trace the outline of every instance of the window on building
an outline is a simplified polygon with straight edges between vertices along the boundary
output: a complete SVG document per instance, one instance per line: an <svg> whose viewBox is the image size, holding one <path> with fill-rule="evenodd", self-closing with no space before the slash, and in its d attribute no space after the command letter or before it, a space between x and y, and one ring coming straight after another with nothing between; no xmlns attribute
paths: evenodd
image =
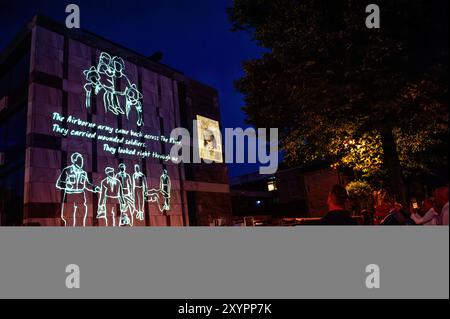
<svg viewBox="0 0 450 319"><path fill-rule="evenodd" d="M277 188L276 181L272 180L270 181L268 181L267 185L268 191L271 191L269 192L277 190Z"/></svg>

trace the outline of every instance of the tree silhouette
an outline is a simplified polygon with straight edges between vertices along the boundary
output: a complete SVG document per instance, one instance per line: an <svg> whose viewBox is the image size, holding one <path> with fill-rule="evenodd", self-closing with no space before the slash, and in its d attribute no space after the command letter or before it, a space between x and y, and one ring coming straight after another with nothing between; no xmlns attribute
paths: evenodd
<svg viewBox="0 0 450 319"><path fill-rule="evenodd" d="M282 145L286 153L286 160L291 163L303 163L318 159L331 161L337 166L348 167L365 176L374 176L383 171L387 172L388 182L400 202L406 203L405 174L409 172L416 173L430 169L430 158L438 155L447 166L447 152L429 151L448 141L448 5L447 1L403 0L392 1L384 0L377 1L381 12L381 29L368 29L365 24L367 3L351 0L278 0L274 1L252 0L235 0L228 12L233 29L250 32L260 46L269 49L263 56L243 63L245 75L236 82L236 88L244 94L245 108L249 124L266 127L279 127Z"/></svg>

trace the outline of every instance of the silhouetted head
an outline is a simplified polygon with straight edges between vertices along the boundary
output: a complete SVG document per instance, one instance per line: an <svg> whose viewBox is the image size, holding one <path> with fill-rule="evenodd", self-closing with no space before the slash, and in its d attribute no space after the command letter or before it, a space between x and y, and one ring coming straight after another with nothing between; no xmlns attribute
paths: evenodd
<svg viewBox="0 0 450 319"><path fill-rule="evenodd" d="M361 211L361 215L363 218L363 224L366 225L372 225L373 223L373 213L366 209L364 209Z"/></svg>
<svg viewBox="0 0 450 319"><path fill-rule="evenodd" d="M348 194L346 190L342 185L336 184L332 187L332 188L328 196L328 198L327 202L330 209L336 209L338 208L345 209L345 204L348 198Z"/></svg>
<svg viewBox="0 0 450 319"><path fill-rule="evenodd" d="M124 163L120 163L118 167L120 172L123 173L125 173L126 169L126 165Z"/></svg>
<svg viewBox="0 0 450 319"><path fill-rule="evenodd" d="M436 205L440 207L440 208L446 204L448 201L449 203L449 187L447 186L443 186L438 188L434 191L434 196Z"/></svg>
<svg viewBox="0 0 450 319"><path fill-rule="evenodd" d="M135 171L135 172L139 173L140 171L140 166L137 164L136 163L134 167Z"/></svg>
<svg viewBox="0 0 450 319"><path fill-rule="evenodd" d="M433 209L434 204L432 200L428 198L425 198L421 206L421 212L424 214L430 210L432 207Z"/></svg>

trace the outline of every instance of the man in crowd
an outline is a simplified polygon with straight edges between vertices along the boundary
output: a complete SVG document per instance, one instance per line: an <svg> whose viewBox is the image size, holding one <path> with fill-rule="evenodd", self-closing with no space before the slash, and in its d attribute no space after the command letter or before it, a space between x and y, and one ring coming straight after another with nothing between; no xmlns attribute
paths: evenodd
<svg viewBox="0 0 450 319"><path fill-rule="evenodd" d="M348 198L347 190L342 186L337 184L332 187L332 188L328 196L327 202L328 206L328 212L321 220L320 224L325 225L356 225L356 223L351 217L349 212L345 208L345 204Z"/></svg>
<svg viewBox="0 0 450 319"><path fill-rule="evenodd" d="M429 199L425 199L420 209L420 210L422 214L416 213L411 214L411 219L418 225L437 225L439 222L439 215L435 210L433 206L433 202Z"/></svg>
<svg viewBox="0 0 450 319"><path fill-rule="evenodd" d="M440 210L439 220L440 220L439 224L444 225L449 225L449 187L447 186L436 188L434 196L435 197L435 201L438 211Z"/></svg>

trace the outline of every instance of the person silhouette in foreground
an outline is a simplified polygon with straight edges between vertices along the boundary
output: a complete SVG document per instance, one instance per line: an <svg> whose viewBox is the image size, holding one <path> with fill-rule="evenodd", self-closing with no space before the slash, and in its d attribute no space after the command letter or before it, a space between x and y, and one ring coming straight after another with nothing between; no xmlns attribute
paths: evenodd
<svg viewBox="0 0 450 319"><path fill-rule="evenodd" d="M342 186L337 184L332 187L332 188L328 196L327 202L328 206L328 213L321 219L320 224L323 225L355 225L357 224L351 217L349 212L345 210L345 204L348 198L347 190Z"/></svg>
<svg viewBox="0 0 450 319"><path fill-rule="evenodd" d="M443 186L438 188L437 188L434 193L436 206L439 212L440 210L438 226L439 225L444 225L448 226L449 224L449 187L447 186Z"/></svg>
<svg viewBox="0 0 450 319"><path fill-rule="evenodd" d="M419 210L419 212L413 212L410 217L417 225L437 225L438 223L439 218L439 214L435 211L433 202L430 198L425 198Z"/></svg>

